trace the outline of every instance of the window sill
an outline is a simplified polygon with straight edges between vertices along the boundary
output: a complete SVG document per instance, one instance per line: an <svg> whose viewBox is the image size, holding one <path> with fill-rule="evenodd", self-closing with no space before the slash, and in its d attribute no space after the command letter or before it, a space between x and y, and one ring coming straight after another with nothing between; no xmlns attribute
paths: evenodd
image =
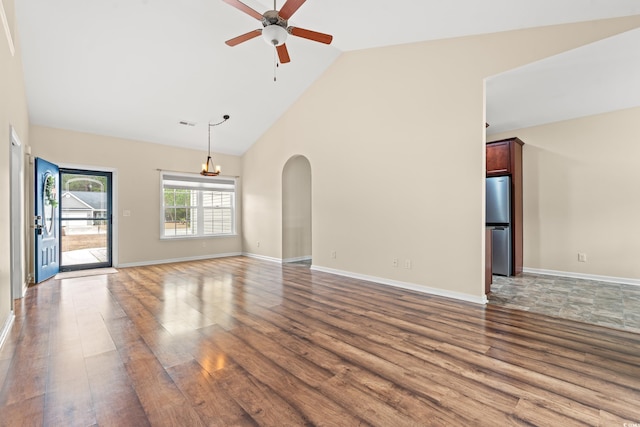
<svg viewBox="0 0 640 427"><path fill-rule="evenodd" d="M160 239L162 241L189 240L196 240L211 239L230 238L239 237L239 234L235 233L235 234L212 235L204 236L161 236Z"/></svg>

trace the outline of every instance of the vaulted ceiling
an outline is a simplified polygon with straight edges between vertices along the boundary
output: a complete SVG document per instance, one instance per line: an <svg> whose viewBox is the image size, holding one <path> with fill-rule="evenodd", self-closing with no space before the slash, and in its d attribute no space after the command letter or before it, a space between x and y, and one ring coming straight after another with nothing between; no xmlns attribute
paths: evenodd
<svg viewBox="0 0 640 427"><path fill-rule="evenodd" d="M219 0L16 0L18 23L31 124L206 150L207 123L219 121L224 113L231 115L231 121L216 129L215 151L242 155L343 52L420 41L640 14L640 4L634 0L542 0L519 2L511 0L393 0L307 0L290 20L289 24L334 35L333 44L326 45L295 37L286 40L292 62L275 67L274 49L258 37L232 48L223 41L261 27L260 22ZM494 77L487 82L487 117L491 133L563 119L640 105L640 90L637 77L640 73L640 30L633 31ZM274 7L273 1L245 0L246 4L261 13ZM599 90L592 97L585 92L594 88ZM525 96L530 102L513 102ZM285 1L279 0L276 6L279 10ZM181 121L189 122L195 126L181 125Z"/></svg>

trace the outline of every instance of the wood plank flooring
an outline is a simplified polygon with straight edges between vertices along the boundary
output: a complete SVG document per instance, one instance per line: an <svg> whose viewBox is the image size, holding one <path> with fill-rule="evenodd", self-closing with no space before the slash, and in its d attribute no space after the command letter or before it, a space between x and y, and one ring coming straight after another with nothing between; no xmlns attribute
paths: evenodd
<svg viewBox="0 0 640 427"><path fill-rule="evenodd" d="M124 269L114 274L48 281L30 289L17 308L16 322L0 355L0 426L96 426L295 426L308 425L343 426L466 426L529 425L552 426L591 425L631 426L640 424L640 335L501 307L475 305L312 271L302 266L276 264L242 257Z"/></svg>

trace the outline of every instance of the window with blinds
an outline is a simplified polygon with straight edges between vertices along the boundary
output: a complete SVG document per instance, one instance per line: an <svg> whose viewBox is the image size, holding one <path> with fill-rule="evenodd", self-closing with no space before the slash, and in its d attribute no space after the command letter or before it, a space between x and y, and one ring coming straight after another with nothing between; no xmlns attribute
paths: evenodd
<svg viewBox="0 0 640 427"><path fill-rule="evenodd" d="M235 206L236 182L234 178L218 177L206 177L198 175L161 172L162 210L161 238L203 237L235 234Z"/></svg>

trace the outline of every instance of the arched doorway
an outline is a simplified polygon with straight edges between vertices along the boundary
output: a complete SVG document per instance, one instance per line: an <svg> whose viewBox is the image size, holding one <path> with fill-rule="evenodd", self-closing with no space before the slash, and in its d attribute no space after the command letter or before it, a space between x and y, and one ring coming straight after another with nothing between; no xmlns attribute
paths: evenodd
<svg viewBox="0 0 640 427"><path fill-rule="evenodd" d="M311 209L312 204L311 191L311 168L308 159L303 156L294 156L289 159L283 168L282 183L282 256L283 262L294 262L311 264L312 254L312 242Z"/></svg>

